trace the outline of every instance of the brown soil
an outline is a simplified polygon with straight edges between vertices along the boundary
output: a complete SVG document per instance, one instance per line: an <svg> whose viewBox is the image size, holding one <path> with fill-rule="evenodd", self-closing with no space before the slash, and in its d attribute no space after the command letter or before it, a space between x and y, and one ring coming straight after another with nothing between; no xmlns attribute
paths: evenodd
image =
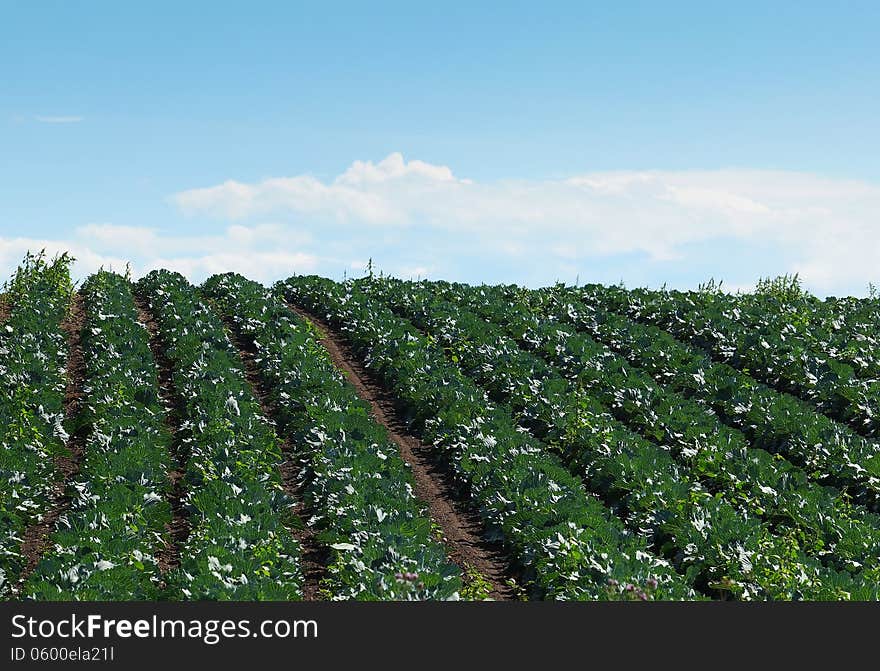
<svg viewBox="0 0 880 671"><path fill-rule="evenodd" d="M327 349L335 366L343 372L355 388L359 397L370 404L375 419L386 428L390 438L398 445L402 458L410 465L414 480L414 494L427 505L432 520L440 527L450 560L463 569L475 571L492 585L490 598L497 600L511 600L517 597L510 584L516 578L502 550L482 538L483 528L478 516L457 495L457 489L446 469L436 461L431 449L408 431L393 397L363 365L353 353L346 341L321 320L299 307L289 303L293 311L317 327L322 345Z"/></svg>
<svg viewBox="0 0 880 671"><path fill-rule="evenodd" d="M330 558L329 552L317 539L315 530L306 524L288 529L301 546L301 565L304 577L303 598L306 602L320 600L320 583L326 572L326 568ZM279 468L285 493L295 502L292 511L296 519L302 521L310 519L314 513L305 504L301 485L298 479L301 468L292 445L286 438L280 435L281 449L285 459ZM246 378L261 406L264 415L270 420L277 415L259 376L258 367L255 361L255 349L252 344L241 338L231 321L224 319L230 338L239 351Z"/></svg>
<svg viewBox="0 0 880 671"><path fill-rule="evenodd" d="M156 556L158 566L162 574L166 575L180 565L180 548L190 533L191 527L183 502L185 482L184 477L184 458L178 449L173 455L176 467L167 473L170 486L169 501L172 511L172 520L166 526L168 543ZM171 365L164 352L158 333L158 326L146 302L139 297L135 296L139 322L145 326L149 335L149 344L158 369L158 378L159 394L166 409L165 423L173 438L176 435L181 416L178 399L173 382Z"/></svg>
<svg viewBox="0 0 880 671"><path fill-rule="evenodd" d="M50 509L39 521L26 529L22 539L21 552L27 562L20 576L18 587L24 584L37 565L50 543L50 535L58 520L70 506L70 498L66 494L66 484L78 473L90 427L80 426L70 436L66 446L69 454L55 456L54 463L57 477L53 487ZM61 325L68 341L67 382L64 401L65 421L69 424L74 423L81 410L85 369L81 341L81 335L85 322L85 314L82 298L78 293L73 295L70 312Z"/></svg>

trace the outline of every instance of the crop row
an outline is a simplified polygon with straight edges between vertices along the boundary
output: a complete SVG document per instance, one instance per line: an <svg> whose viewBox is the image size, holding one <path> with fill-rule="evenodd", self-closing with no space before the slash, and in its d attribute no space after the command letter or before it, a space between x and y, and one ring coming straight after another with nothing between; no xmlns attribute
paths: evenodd
<svg viewBox="0 0 880 671"><path fill-rule="evenodd" d="M841 362L851 366L856 376L865 380L880 379L880 335L876 332L880 314L876 299L832 298L823 301L800 290L776 293L759 292L733 295L717 291L689 292L685 295L701 308L705 305L741 326L757 331L764 335L768 343L777 345L781 342L793 342L813 355Z"/></svg>
<svg viewBox="0 0 880 671"><path fill-rule="evenodd" d="M294 277L279 287L290 300L302 305L340 330L366 364L394 394L407 413L413 431L435 447L466 490L490 534L500 539L532 584L532 597L551 599L614 599L653 589L656 597L670 599L693 598L694 594L664 561L649 553L645 540L627 531L611 511L584 490L582 485L538 442L517 426L506 409L490 403L485 393L466 377L423 335L351 284L342 285L317 277Z"/></svg>
<svg viewBox="0 0 880 671"><path fill-rule="evenodd" d="M675 461L670 450L637 436L610 415L593 380L582 378L570 382L539 358L522 350L499 329L460 306L437 298L426 285L406 285L379 280L366 285L396 311L409 318L441 343L467 374L485 386L499 402L506 402L519 414L522 423L538 437L556 446L573 469L583 474L590 486L628 513L627 522L634 530L649 530L687 578L703 589L718 589L740 599L809 599L868 598L859 581L822 566L820 562L801 553L796 539L775 535L757 518L734 508L723 496L708 491Z"/></svg>
<svg viewBox="0 0 880 671"><path fill-rule="evenodd" d="M255 348L255 362L262 384L277 415L279 426L302 461L303 497L315 515L310 522L320 528L320 539L332 552L324 591L333 599L389 600L458 599L461 586L458 569L448 561L442 543L435 538L435 530L414 493L411 473L384 429L372 419L369 407L335 367L310 326L258 284L235 274L216 275L203 284L203 291L242 339Z"/></svg>
<svg viewBox="0 0 880 671"><path fill-rule="evenodd" d="M0 597L5 597L17 582L25 562L21 547L24 531L48 511L56 474L52 459L65 452L68 435L64 425L64 408L68 343L60 325L68 313L73 289L69 273L70 258L63 256L49 262L41 255L34 256L29 254L5 288L13 311L8 321L0 326L0 419Z"/></svg>
<svg viewBox="0 0 880 671"><path fill-rule="evenodd" d="M575 326L624 356L629 362L645 371L666 388L698 401L713 409L724 422L741 430L754 447L785 455L793 462L805 469L810 478L837 487L876 510L880 504L880 457L876 444L860 436L847 427L816 412L804 402L790 395L777 392L726 364L717 363L700 350L679 341L665 331L580 301L572 291L546 290L530 294L538 311Z"/></svg>
<svg viewBox="0 0 880 671"><path fill-rule="evenodd" d="M880 300L876 297L868 299L847 298L829 298L824 301L812 299L811 303L819 303L811 312L807 328L799 330L808 338L815 333L815 340L825 354L849 363L860 376L875 379L880 378L880 335L877 331L877 325L880 321Z"/></svg>
<svg viewBox="0 0 880 671"><path fill-rule="evenodd" d="M585 300L626 314L640 321L651 323L708 352L717 360L749 373L753 377L779 389L799 396L833 418L850 423L856 430L867 436L877 436L880 429L880 380L865 380L858 377L852 366L814 351L807 340L798 336L797 330L783 326L776 330L770 321L756 328L744 321L742 311L724 309L722 302L711 299L712 293L694 294L641 290L628 291L620 288L591 285L582 290L581 295Z"/></svg>
<svg viewBox="0 0 880 671"><path fill-rule="evenodd" d="M173 369L173 384L180 424L175 434L181 454L186 455L184 502L191 530L180 548L180 566L168 577L172 595L194 600L298 600L302 594L303 579L300 565L300 546L288 529L293 522L289 497L285 494L279 469L282 457L279 441L244 377L238 354L230 342L218 317L201 301L196 289L181 275L167 271L153 271L139 282L136 289L147 302L158 324L158 335Z"/></svg>
<svg viewBox="0 0 880 671"><path fill-rule="evenodd" d="M434 283L432 291L472 310L502 328L505 333L552 364L568 379L586 387L614 414L645 437L669 446L676 458L711 488L723 491L727 499L768 520L775 527L790 527L798 532L801 545L807 553L822 556L825 563L857 573L869 566L877 566L880 553L880 517L854 504L834 488L821 486L809 479L806 473L783 457L752 446L742 432L726 425L705 405L666 388L605 345L563 323L539 316L512 290Z"/></svg>
<svg viewBox="0 0 880 671"><path fill-rule="evenodd" d="M156 557L167 542L165 526L172 518L167 500L170 438L164 422L164 411L159 397L156 367L151 353L147 330L137 322L137 310L126 278L104 271L91 276L81 288L86 317L82 338L87 379L84 391L85 412L79 421L90 428L77 478L67 486L71 494L70 509L59 519L48 550L24 586L23 595L28 598L59 600L149 600L158 598L162 582Z"/></svg>

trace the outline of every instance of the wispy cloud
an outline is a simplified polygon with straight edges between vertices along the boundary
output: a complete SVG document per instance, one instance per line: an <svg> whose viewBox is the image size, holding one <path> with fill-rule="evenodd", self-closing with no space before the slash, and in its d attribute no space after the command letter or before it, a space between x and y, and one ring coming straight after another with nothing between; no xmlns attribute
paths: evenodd
<svg viewBox="0 0 880 671"><path fill-rule="evenodd" d="M276 225L264 225L249 227L234 225L217 234L197 236L181 236L151 228L101 224L90 224L75 229L67 239L43 239L31 237L0 237L0 278L9 277L26 252L44 249L51 255L69 251L76 259L75 275L80 279L102 267L122 272L129 265L134 276L138 277L153 269L166 268L181 272L194 280L200 280L214 273L235 271L259 281L269 282L299 272L315 272L320 258L301 249L310 242L307 236Z"/></svg>
<svg viewBox="0 0 880 671"><path fill-rule="evenodd" d="M515 282L532 286L574 280L693 287L711 277L725 280L725 286L748 288L760 277L798 271L808 287L819 294L864 294L869 280L878 283L880 185L797 173L735 169L708 171L627 171L581 174L562 179L491 182L463 180L449 168L392 155L377 163L357 161L333 180L301 175L247 183L232 181L176 194L170 199L184 214L209 218L195 226L173 225L157 229L108 224L81 226L64 239L44 240L28 237L0 237L0 271L7 277L27 249L70 250L80 260L76 270L80 277L103 264L122 269L130 261L135 276L159 266L178 269L197 281L211 273L235 270L266 283L299 272L314 272L332 277L362 273L367 265L395 276L443 278L473 282Z"/></svg>
<svg viewBox="0 0 880 671"><path fill-rule="evenodd" d="M559 268L611 268L615 260L623 261L654 267L656 285L665 282L673 270L681 277L681 267L699 268L744 285L767 273L798 272L817 292L862 291L868 281L878 280L877 261L880 256L880 185L793 172L735 169L687 171L623 171L575 175L566 179L479 182L458 178L449 167L406 160L396 152L378 163L357 161L334 180L322 181L308 175L274 178L255 183L231 182L177 193L172 199L184 213L228 220L258 219L272 215L322 228L324 240L360 241L361 249L353 258L362 258L364 248L376 255L387 250L402 268L449 270L459 257L486 271L494 263L520 264L520 276L551 281ZM764 266L757 267L755 255L763 256Z"/></svg>
<svg viewBox="0 0 880 671"><path fill-rule="evenodd" d="M66 115L38 115L33 118L40 123L55 124L69 124L82 122L85 118L82 116Z"/></svg>

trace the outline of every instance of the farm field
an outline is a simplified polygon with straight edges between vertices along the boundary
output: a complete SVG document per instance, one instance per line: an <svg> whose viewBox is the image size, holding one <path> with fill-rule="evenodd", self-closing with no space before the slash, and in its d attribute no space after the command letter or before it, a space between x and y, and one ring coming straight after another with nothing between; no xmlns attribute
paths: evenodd
<svg viewBox="0 0 880 671"><path fill-rule="evenodd" d="M197 287L180 274L160 269L138 280L104 270L74 286L68 257L28 256L6 285L0 304L0 600L878 600L880 584L880 299L810 297L792 280L762 283L754 293L726 294L713 285L687 292L594 285L526 288L401 280L373 275L343 282L299 275L266 287L234 273L216 274Z"/></svg>

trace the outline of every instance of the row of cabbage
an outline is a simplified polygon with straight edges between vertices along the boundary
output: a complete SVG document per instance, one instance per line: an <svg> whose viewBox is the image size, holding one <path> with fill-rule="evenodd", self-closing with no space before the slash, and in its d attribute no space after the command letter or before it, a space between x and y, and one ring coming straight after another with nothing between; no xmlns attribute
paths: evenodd
<svg viewBox="0 0 880 671"><path fill-rule="evenodd" d="M580 300L580 291L558 287L529 293L529 299L536 310L573 326L606 345L652 377L666 389L697 401L714 411L724 423L741 430L753 447L780 454L804 469L812 480L835 487L875 512L880 508L880 451L876 443L856 433L849 427L815 411L813 407L794 396L776 391L727 364L716 362L702 350L679 340L656 326L645 324L590 302ZM518 289L508 288L508 293L517 294Z"/></svg>
<svg viewBox="0 0 880 671"><path fill-rule="evenodd" d="M351 283L343 284L313 276L292 278L277 288L289 299L329 322L347 338L355 351L395 396L406 413L412 430L437 449L437 457L446 463L482 517L489 536L501 540L529 584L532 598L559 599L625 599L634 594L669 599L696 598L696 594L666 561L651 553L643 536L628 530L613 512L585 490L581 481L571 475L546 447L517 425L506 407L490 402L485 392L463 374L432 341Z"/></svg>
<svg viewBox="0 0 880 671"><path fill-rule="evenodd" d="M47 512L51 503L55 477L54 457L64 453L68 436L64 423L64 406L68 344L61 325L68 313L73 289L69 271L70 259L64 255L49 262L43 255L29 254L4 289L12 311L9 319L0 326L0 598L6 598L17 583L26 561L20 549L25 530Z"/></svg>
<svg viewBox="0 0 880 671"><path fill-rule="evenodd" d="M751 293L729 294L718 291L705 291L693 295L696 302L711 301L719 309L740 323L754 329L765 329L785 340L795 339L811 351L851 366L857 376L863 379L880 379L880 302L877 297L861 299L853 297L832 297L822 300L804 291L792 280L787 291L758 291Z"/></svg>
<svg viewBox="0 0 880 671"><path fill-rule="evenodd" d="M155 270L138 282L136 290L146 303L158 324L158 337L173 370L172 379L178 424L175 434L178 452L185 461L183 504L188 513L189 532L179 549L180 563L167 577L169 597L199 600L299 600L302 595L301 547L289 530L294 524L290 498L285 494L279 468L282 461L281 445L245 378L237 351L232 345L219 318L200 300L197 290L181 274Z"/></svg>
<svg viewBox="0 0 880 671"><path fill-rule="evenodd" d="M804 551L822 557L826 564L856 573L877 565L880 554L880 516L852 502L844 492L814 482L805 471L782 456L752 445L741 430L726 425L707 405L668 388L604 344L558 320L541 315L528 304L528 294L509 287L471 287L459 284L433 283L432 290L500 326L522 346L539 354L569 379L587 386L616 416L647 438L670 447L674 456L711 487L723 491L729 500L768 520L776 528L789 528L797 532ZM580 302L569 300L572 311L583 311Z"/></svg>
<svg viewBox="0 0 880 671"><path fill-rule="evenodd" d="M850 364L834 359L815 345L814 338L803 336L811 329L796 327L797 320L787 321L791 314L772 319L761 308L748 310L730 303L723 293L711 292L691 292L636 290L589 285L580 292L584 299L667 330L673 335L707 351L718 361L729 364L778 389L797 395L831 417L848 423L865 436L876 437L880 432L880 378L861 378Z"/></svg>
<svg viewBox="0 0 880 671"><path fill-rule="evenodd" d="M371 417L369 405L359 399L355 390L334 367L326 350L318 342L314 329L259 284L232 273L211 277L201 289L241 339L254 348L256 369L276 415L279 428L294 447L301 468L302 494L314 516L310 522L320 530L318 538L331 552L323 592L332 599L391 600L458 599L461 586L458 568L449 562L430 519L413 493L412 475L386 431Z"/></svg>
<svg viewBox="0 0 880 671"><path fill-rule="evenodd" d="M875 379L880 378L880 334L877 327L880 322L880 300L875 295L873 298L861 299L851 297L831 298L820 301L814 298L811 302L813 309L809 311L805 326L799 329L799 333L811 339L824 354L852 365L860 377ZM797 320L796 325L801 326L804 322Z"/></svg>
<svg viewBox="0 0 880 671"><path fill-rule="evenodd" d="M168 497L168 473L172 465L170 451L171 439L164 420L165 413L159 396L157 372L145 327L137 321L138 314L127 279L104 270L90 277L80 289L86 320L82 335L87 383L84 388L84 408L78 421L89 428L78 475L68 485L71 502L51 537L51 544L22 589L23 597L54 600L154 600L162 594L162 579L156 556L168 543L166 528L172 517Z"/></svg>
<svg viewBox="0 0 880 671"><path fill-rule="evenodd" d="M610 358L584 361L596 365L591 374L578 375L579 362L573 361L567 377L538 357L523 350L500 327L486 322L459 302L445 301L431 285L374 280L363 286L435 338L467 374L485 386L497 401L510 404L524 426L559 450L571 467L618 509L634 530L646 531L689 580L704 591L717 590L737 598L807 599L872 598L871 582L826 567L801 551L802 538L811 543L811 527L796 533L772 527L758 517L765 511L732 487L724 489L722 480L707 478L713 490L703 487L687 460L675 459L673 449L635 434L610 414L618 390L612 388L614 369ZM565 346L559 331L549 351L554 352ZM543 332L546 337L561 328L556 323ZM646 413L644 428L650 428L651 416ZM725 459L716 453L714 467ZM601 379L606 366L611 380ZM706 464L703 474L711 473L712 464Z"/></svg>

